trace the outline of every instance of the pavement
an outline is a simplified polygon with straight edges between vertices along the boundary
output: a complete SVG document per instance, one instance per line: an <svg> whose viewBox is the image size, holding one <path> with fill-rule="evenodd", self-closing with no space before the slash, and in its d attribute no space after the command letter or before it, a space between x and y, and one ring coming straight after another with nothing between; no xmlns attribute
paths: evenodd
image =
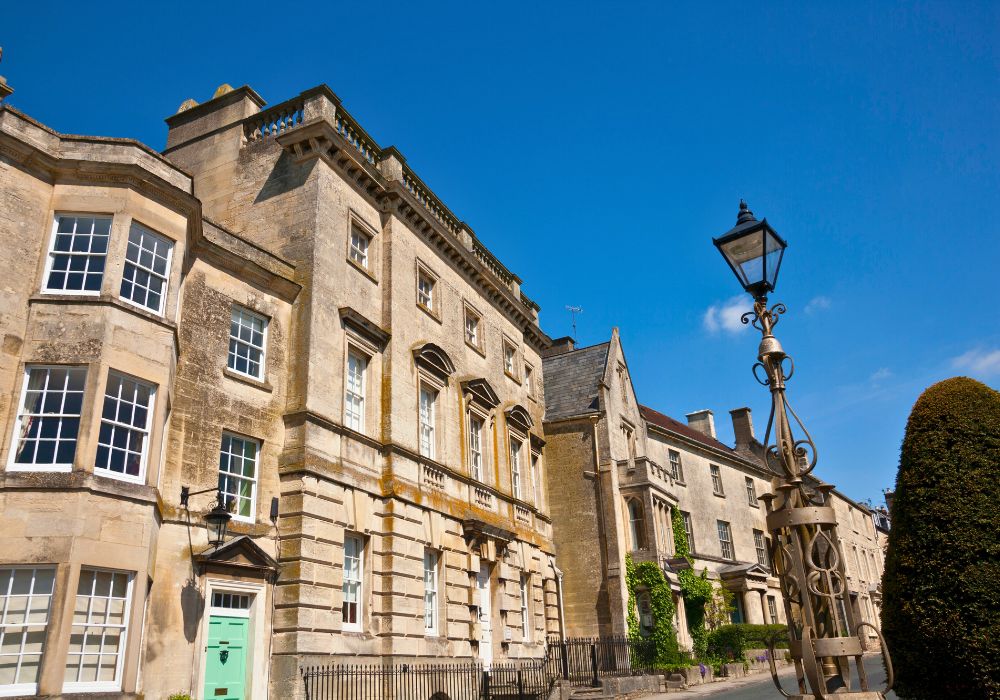
<svg viewBox="0 0 1000 700"><path fill-rule="evenodd" d="M643 700L683 700L684 698L709 697L715 700L774 700L781 697L774 685L769 671L750 676L695 686L678 693L660 693L644 696ZM885 684L885 675L880 654L866 654L863 660L870 688L874 690L881 690ZM778 675L786 692L793 692L796 688L796 684L793 665L778 670ZM886 696L887 700L896 700L896 694L891 692Z"/></svg>

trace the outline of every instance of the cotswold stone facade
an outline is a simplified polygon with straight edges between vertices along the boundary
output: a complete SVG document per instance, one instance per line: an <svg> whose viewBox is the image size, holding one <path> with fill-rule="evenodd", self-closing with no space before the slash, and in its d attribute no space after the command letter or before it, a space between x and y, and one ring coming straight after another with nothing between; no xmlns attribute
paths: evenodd
<svg viewBox="0 0 1000 700"><path fill-rule="evenodd" d="M544 450L542 352L551 342L538 326L538 306L520 291L520 282L429 189L394 148L380 148L324 85L269 109L251 88L223 88L206 104L186 103L168 122L167 147L161 155L132 140L60 135L7 105L0 106L0 337L0 591L11 609L30 610L9 626L0 665L0 695L106 692L118 697L298 697L301 665L335 658L355 662L542 657L546 636L561 632ZM204 518L220 487L233 514L225 544L210 546Z"/></svg>
<svg viewBox="0 0 1000 700"><path fill-rule="evenodd" d="M678 612L674 622L681 648L692 649L676 570L669 560L675 556L672 511L677 508L684 519L696 571L708 570L711 580L734 593L733 621L756 623L786 622L779 583L770 566L765 508L759 497L772 491L772 475L762 462L763 446L755 438L749 408L731 411L737 445L730 447L716 440L713 413L704 410L689 414L687 425L638 403L617 329L608 342L577 350L569 338L558 339L545 354L546 400L545 436L556 549L566 571L562 582L566 634L590 636L627 633L626 556L659 563L673 588ZM869 509L834 491L834 498L849 576L849 585L858 618L878 625L877 584L881 577L883 557ZM639 595L637 599L640 624L653 624Z"/></svg>

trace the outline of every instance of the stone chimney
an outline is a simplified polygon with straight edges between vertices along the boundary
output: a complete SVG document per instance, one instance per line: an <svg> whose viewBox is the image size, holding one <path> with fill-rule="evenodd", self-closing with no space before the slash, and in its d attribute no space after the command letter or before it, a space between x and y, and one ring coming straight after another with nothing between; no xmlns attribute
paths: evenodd
<svg viewBox="0 0 1000 700"><path fill-rule="evenodd" d="M714 439L716 438L716 434L714 420L714 415L711 410L705 409L686 414L689 427L694 429Z"/></svg>
<svg viewBox="0 0 1000 700"><path fill-rule="evenodd" d="M551 345L548 349L543 350L541 354L543 358L566 353L575 350L575 343L572 337L568 336L564 336L553 340Z"/></svg>
<svg viewBox="0 0 1000 700"><path fill-rule="evenodd" d="M207 217L226 221L235 186L237 163L244 140L244 119L260 111L266 102L248 85L234 89L227 85L221 85L215 92L212 99L199 105L194 99L185 100L176 113L166 119L168 133L164 156L194 177L194 194L202 200L204 213Z"/></svg>
<svg viewBox="0 0 1000 700"><path fill-rule="evenodd" d="M754 432L751 415L751 409L747 407L742 407L730 411L735 438L735 445L737 449L751 446L755 440Z"/></svg>

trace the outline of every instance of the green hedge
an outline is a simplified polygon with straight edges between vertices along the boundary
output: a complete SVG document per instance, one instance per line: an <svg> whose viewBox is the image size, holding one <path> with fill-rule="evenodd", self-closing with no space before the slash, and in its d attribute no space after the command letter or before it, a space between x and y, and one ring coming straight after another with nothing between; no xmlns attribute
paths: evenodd
<svg viewBox="0 0 1000 700"><path fill-rule="evenodd" d="M1000 393L969 378L953 378L931 386L917 400L907 422L891 514L892 523L883 582L883 630L896 670L898 695L909 698L1000 698Z"/></svg>
<svg viewBox="0 0 1000 700"><path fill-rule="evenodd" d="M774 642L776 647L787 647L788 639L787 625L779 625L730 624L722 626L708 633L706 655L711 658L717 658L729 661L744 661L746 649L767 648L770 642Z"/></svg>

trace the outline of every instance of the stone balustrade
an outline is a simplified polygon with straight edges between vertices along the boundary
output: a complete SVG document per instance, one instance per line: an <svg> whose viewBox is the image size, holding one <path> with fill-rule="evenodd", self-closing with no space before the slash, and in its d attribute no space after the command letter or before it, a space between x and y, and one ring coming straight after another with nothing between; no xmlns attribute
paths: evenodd
<svg viewBox="0 0 1000 700"><path fill-rule="evenodd" d="M302 123L304 116L304 99L300 96L269 108L247 118L244 122L244 132L247 142L256 141L277 136Z"/></svg>
<svg viewBox="0 0 1000 700"><path fill-rule="evenodd" d="M464 245L483 266L526 307L536 314L541 308L520 290L521 280L496 258L412 170L394 148L382 149L376 142L341 105L339 98L325 86L321 86L246 118L243 125L247 144L279 136L300 125L320 119L325 120L333 126L334 130L370 164L377 167L393 152L399 158L399 165L381 169L381 174L387 180L400 180L404 188L432 218Z"/></svg>
<svg viewBox="0 0 1000 700"><path fill-rule="evenodd" d="M494 508L494 496L489 490L479 487L474 487L474 504L481 508L492 511Z"/></svg>

